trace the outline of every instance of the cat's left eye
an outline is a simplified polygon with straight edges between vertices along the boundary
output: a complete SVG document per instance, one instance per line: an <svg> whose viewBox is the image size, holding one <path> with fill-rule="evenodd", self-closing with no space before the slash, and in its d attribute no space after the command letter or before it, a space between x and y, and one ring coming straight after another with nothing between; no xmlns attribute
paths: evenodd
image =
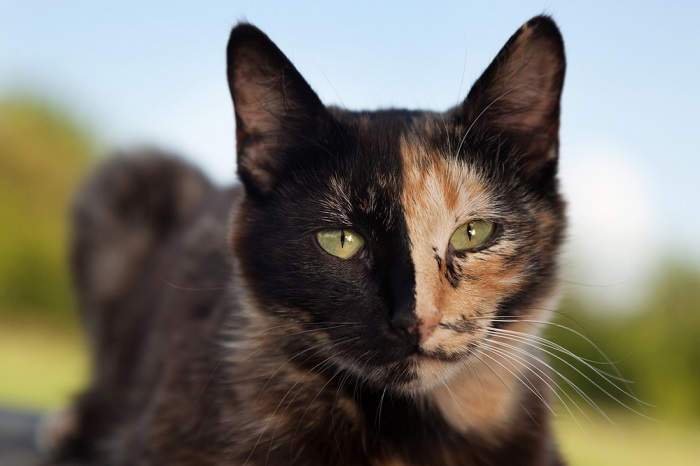
<svg viewBox="0 0 700 466"><path fill-rule="evenodd" d="M479 220L475 220L462 225L455 231L450 239L450 243L455 251L472 251L485 244L492 236L496 225L492 222Z"/></svg>
<svg viewBox="0 0 700 466"><path fill-rule="evenodd" d="M317 240L320 246L328 253L342 259L350 259L360 250L364 243L364 238L352 230L344 229L331 229L321 231L317 233Z"/></svg>

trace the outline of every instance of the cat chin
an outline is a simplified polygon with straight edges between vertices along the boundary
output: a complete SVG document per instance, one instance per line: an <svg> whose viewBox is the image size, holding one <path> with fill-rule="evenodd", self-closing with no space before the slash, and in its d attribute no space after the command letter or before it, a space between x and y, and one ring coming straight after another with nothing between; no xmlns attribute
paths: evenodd
<svg viewBox="0 0 700 466"><path fill-rule="evenodd" d="M431 359L424 359L416 363L415 368L416 377L408 386L404 387L405 392L415 397L421 397L429 395L439 387L444 387L456 376L464 371L465 367L464 363Z"/></svg>
<svg viewBox="0 0 700 466"><path fill-rule="evenodd" d="M366 366L364 366L362 375L357 374L358 378L362 379L378 391L383 391L387 390L403 396L420 400L430 396L433 392L441 387L449 386L455 378L469 371L469 362L466 357L453 360L442 360L416 354L411 356L402 364L394 366L379 368L372 372L367 372Z"/></svg>

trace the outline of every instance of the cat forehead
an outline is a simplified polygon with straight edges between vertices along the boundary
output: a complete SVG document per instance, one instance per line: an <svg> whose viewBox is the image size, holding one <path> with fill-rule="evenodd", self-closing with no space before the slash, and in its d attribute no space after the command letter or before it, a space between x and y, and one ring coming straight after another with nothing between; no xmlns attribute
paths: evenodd
<svg viewBox="0 0 700 466"><path fill-rule="evenodd" d="M437 215L448 218L457 223L476 216L492 216L497 214L491 187L482 170L475 164L466 163L463 158L456 157L442 149L427 144L424 139L413 134L409 134L400 139L400 151L402 163L402 201L406 216L428 218Z"/></svg>
<svg viewBox="0 0 700 466"><path fill-rule="evenodd" d="M456 222L476 216L493 216L497 214L493 200L492 189L480 168L450 155L444 148L437 147L429 142L424 133L407 132L397 135L386 150L392 154L362 153L354 177L343 171L328 178L326 184L326 195L322 201L327 216L338 222L352 224L352 213L376 214L387 224L393 223L396 215L407 215L427 217L437 213Z"/></svg>

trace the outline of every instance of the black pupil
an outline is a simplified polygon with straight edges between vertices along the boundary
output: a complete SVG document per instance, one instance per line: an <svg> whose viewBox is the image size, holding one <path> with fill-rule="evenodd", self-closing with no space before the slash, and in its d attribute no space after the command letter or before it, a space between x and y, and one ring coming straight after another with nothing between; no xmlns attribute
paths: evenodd
<svg viewBox="0 0 700 466"><path fill-rule="evenodd" d="M344 230L341 230L341 238L340 236L341 248L345 247L344 246L345 240L345 234Z"/></svg>

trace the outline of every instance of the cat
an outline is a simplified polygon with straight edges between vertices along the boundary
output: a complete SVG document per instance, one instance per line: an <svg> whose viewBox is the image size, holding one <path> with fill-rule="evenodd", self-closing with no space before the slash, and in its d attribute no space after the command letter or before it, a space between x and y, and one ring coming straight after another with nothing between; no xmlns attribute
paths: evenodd
<svg viewBox="0 0 700 466"><path fill-rule="evenodd" d="M459 105L443 113L405 110L353 111L325 106L280 49L258 28L244 22L233 28L227 50L227 75L235 112L238 186L219 189L186 163L153 149L111 158L87 181L74 206L72 260L77 291L94 358L93 383L64 415L72 426L56 447L57 459L104 465L563 465L550 425L548 370L542 355L527 345L559 294L557 259L565 228L565 206L557 186L558 136L565 61L562 36L551 18L539 15L522 26L508 41Z"/></svg>

